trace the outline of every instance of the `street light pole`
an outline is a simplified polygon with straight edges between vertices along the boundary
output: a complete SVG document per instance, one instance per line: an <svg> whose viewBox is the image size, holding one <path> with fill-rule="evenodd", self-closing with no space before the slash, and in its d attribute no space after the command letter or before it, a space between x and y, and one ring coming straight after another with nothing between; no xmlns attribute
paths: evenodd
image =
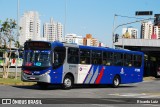
<svg viewBox="0 0 160 107"><path fill-rule="evenodd" d="M65 42L66 30L66 24L67 12L67 0L65 0L65 16L64 29L64 42Z"/></svg>
<svg viewBox="0 0 160 107"><path fill-rule="evenodd" d="M114 46L114 35L115 23L116 17L117 15L115 13L113 23L112 36L112 49Z"/></svg>
<svg viewBox="0 0 160 107"><path fill-rule="evenodd" d="M17 41L17 45L18 46L19 39L18 35L19 37L19 0L17 0L17 39L16 37ZM18 60L17 55L19 58L18 48L19 47L17 47L16 54L16 64L15 69L16 67L15 71L16 69L15 79L17 79L17 70Z"/></svg>

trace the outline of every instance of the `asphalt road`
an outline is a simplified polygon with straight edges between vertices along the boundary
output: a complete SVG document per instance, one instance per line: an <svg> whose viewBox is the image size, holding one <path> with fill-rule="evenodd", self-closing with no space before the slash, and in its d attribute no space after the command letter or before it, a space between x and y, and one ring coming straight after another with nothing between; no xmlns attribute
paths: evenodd
<svg viewBox="0 0 160 107"><path fill-rule="evenodd" d="M112 88L108 86L95 86L97 87L89 86L77 86L70 90L64 90L57 86L52 86L50 87L46 90L41 90L36 86L10 86L0 85L0 98L74 98L72 99L56 99L53 101L61 104L53 104L55 105L47 104L44 106L51 107L76 107L74 106L81 107L129 107L127 106L134 107L136 106L141 107L159 107L160 105L160 79L156 79L158 80L145 81L141 83L136 84L132 84L122 85L118 88ZM148 104L146 103L136 104L135 101L142 98L142 100L150 100L159 101L159 104ZM40 107L45 105L22 105L25 107L29 106L33 107ZM104 103L104 99L106 103L107 102L111 102L111 104L105 104L97 103L103 101ZM87 98L92 103L88 104L87 105L87 100L83 98ZM10 105L8 106L15 107L20 106L18 105ZM7 106L5 105L0 105L2 107ZM75 104L79 101L80 104ZM94 98L96 98L90 100L89 98ZM76 99L78 98L82 98L83 99ZM65 103L64 105L60 103ZM70 104L66 104L67 103L69 103ZM134 98L132 99L129 98ZM84 102L82 101L85 100Z"/></svg>

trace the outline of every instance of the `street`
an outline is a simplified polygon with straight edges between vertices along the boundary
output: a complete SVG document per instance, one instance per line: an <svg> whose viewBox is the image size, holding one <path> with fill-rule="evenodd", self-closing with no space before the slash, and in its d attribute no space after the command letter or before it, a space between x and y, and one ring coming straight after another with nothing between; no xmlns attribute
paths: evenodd
<svg viewBox="0 0 160 107"><path fill-rule="evenodd" d="M144 98L156 100L156 98L160 98L160 86L159 88L160 81L158 78L157 80L153 80L145 81L141 83L121 85L120 86L119 88L112 88L108 86L95 86L97 87L89 86L82 86L84 87L79 86L75 86L73 89L69 90L64 90L57 86L52 86L50 87L46 90L41 90L36 86L10 86L0 85L0 97L3 98L74 98L72 99L79 98L96 98L99 100L101 100L101 98L110 98L105 100L108 101L106 100L113 102L113 104L110 104L107 106L112 107L124 107L129 105L125 100L131 98ZM78 104L74 102L73 101L67 102L66 99L61 99L61 101L65 100L66 104L65 105L67 107L73 106L76 104L76 106L82 106L82 103ZM153 107L157 106L158 107L160 105L158 104L132 104L131 106ZM83 102L83 107L89 107L87 106L98 107L103 107L107 105L103 104L84 104ZM64 106L64 104L60 104L62 103L54 105L59 107ZM49 104L47 104L47 106L52 106ZM12 106L18 106L16 105L9 105ZM72 103L70 105L66 103ZM22 106L26 106L28 105L24 105ZM121 98L124 98L124 100L123 99Z"/></svg>

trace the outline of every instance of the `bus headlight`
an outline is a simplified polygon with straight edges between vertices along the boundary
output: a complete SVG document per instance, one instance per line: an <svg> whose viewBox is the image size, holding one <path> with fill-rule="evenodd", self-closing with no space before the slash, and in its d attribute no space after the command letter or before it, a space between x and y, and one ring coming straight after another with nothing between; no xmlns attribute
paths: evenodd
<svg viewBox="0 0 160 107"><path fill-rule="evenodd" d="M27 70L22 70L23 73L30 75L32 74L32 72Z"/></svg>
<svg viewBox="0 0 160 107"><path fill-rule="evenodd" d="M51 71L52 70L48 70L48 71L41 75L39 76L44 76L50 73Z"/></svg>

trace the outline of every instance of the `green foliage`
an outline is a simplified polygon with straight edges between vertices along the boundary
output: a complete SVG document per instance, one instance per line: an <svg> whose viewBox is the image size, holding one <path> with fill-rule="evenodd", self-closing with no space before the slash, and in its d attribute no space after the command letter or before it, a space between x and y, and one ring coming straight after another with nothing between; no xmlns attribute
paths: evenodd
<svg viewBox="0 0 160 107"><path fill-rule="evenodd" d="M5 49L10 48L11 48L11 42L14 41L15 41L15 36L16 38L15 33L15 31L17 27L16 21L12 19L6 19L6 20L2 22L1 20L0 23L0 46Z"/></svg>
<svg viewBox="0 0 160 107"><path fill-rule="evenodd" d="M16 48L20 48L21 47L19 41L16 41L14 45L15 45Z"/></svg>

